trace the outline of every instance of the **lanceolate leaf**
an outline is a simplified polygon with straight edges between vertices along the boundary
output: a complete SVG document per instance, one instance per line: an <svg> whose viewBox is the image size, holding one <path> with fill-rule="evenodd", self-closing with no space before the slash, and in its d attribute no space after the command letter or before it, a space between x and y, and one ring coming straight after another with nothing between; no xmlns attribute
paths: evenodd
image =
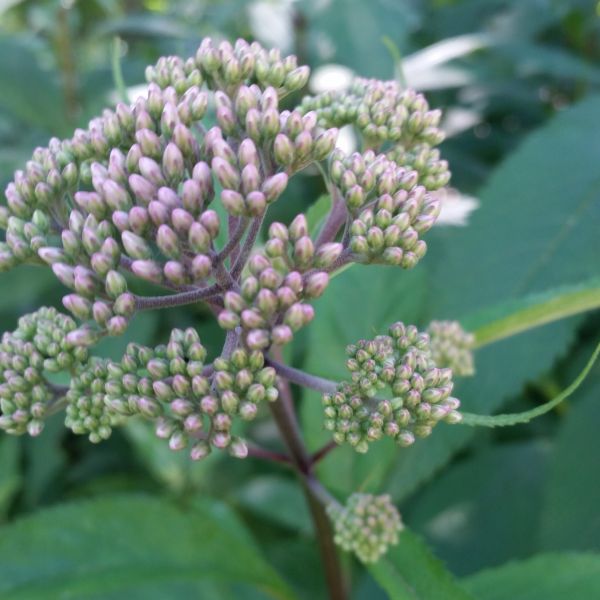
<svg viewBox="0 0 600 600"><path fill-rule="evenodd" d="M406 530L400 534L400 540L398 544L389 550L383 558L368 567L370 572L379 584L388 594L391 600L471 600L472 598L454 579L437 558L433 556L423 541L410 531Z"/></svg>
<svg viewBox="0 0 600 600"><path fill-rule="evenodd" d="M524 298L568 285L576 286L598 277L600 249L600 169L596 157L600 155L600 96L593 96L559 114L549 124L533 134L498 168L480 195L481 208L475 212L467 228L440 228L429 233L430 252L423 262L432 269L427 309L427 319L451 318L465 321L465 317L502 304L519 303ZM486 347L476 353L476 376L460 382L455 391L466 410L481 413L493 413L510 397L518 394L524 384L550 368L566 349L580 320L571 317ZM426 444L416 445L400 454L397 468L391 473L389 482L397 498L403 497L448 461L451 455L468 441L470 434L448 427L439 431Z"/></svg>
<svg viewBox="0 0 600 600"><path fill-rule="evenodd" d="M222 504L204 501L191 509L184 510L165 501L134 495L106 498L66 505L40 512L0 529L0 595L3 599L52 600L59 598L123 598L134 599L191 597L234 598L228 593L239 584L258 590L263 598L292 598L288 588L264 560L242 526ZM214 585L227 593L215 595Z"/></svg>
<svg viewBox="0 0 600 600"><path fill-rule="evenodd" d="M465 586L480 600L505 600L509 598L521 600L589 600L600 596L600 555L590 554L565 553L540 555L527 561L513 563L494 569L483 571L465 580Z"/></svg>
<svg viewBox="0 0 600 600"><path fill-rule="evenodd" d="M595 309L600 307L600 278L595 277L583 283L569 286L564 286L539 293L532 294L516 300L511 300L505 303L479 312L463 320L463 326L475 334L477 346L482 346L533 328L583 312Z"/></svg>

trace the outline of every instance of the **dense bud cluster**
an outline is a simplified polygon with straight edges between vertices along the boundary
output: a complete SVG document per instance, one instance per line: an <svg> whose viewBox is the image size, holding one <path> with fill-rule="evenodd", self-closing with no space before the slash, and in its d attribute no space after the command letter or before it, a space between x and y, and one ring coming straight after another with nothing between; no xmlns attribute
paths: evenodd
<svg viewBox="0 0 600 600"><path fill-rule="evenodd" d="M77 435L87 435L92 443L97 443L110 437L113 427L122 423L123 419L105 403L105 389L110 361L92 358L88 364L82 366L71 379L65 398L67 403L65 421L65 425Z"/></svg>
<svg viewBox="0 0 600 600"><path fill-rule="evenodd" d="M219 314L219 322L224 329L234 329L241 325L246 345L252 350L261 350L273 345L282 345L291 341L294 332L310 322L314 315L314 308L304 301L319 297L328 285L329 277L326 270L341 255L342 245L335 243L325 244L315 251L314 244L308 233L308 226L305 216L301 214L288 227L275 221L269 228L269 237L263 252L254 254L249 260L247 272L243 275L239 292L229 291L224 296L225 309Z"/></svg>
<svg viewBox="0 0 600 600"><path fill-rule="evenodd" d="M431 111L423 97L392 82L356 80L348 92L319 95L283 111L280 99L305 87L310 71L295 58L239 40L234 44L204 40L192 58L166 57L147 69L148 91L131 105L120 103L66 140L51 139L47 148L39 148L6 188L6 206L0 206L0 228L7 230L0 248L0 272L24 263L49 266L68 291L62 301L75 320L46 308L21 322L17 332L3 336L0 385L1 427L12 433L39 433L46 413L66 406L66 426L98 443L125 419L137 415L152 419L173 450L189 448L192 458L203 458L214 446L244 457L248 451L235 426L254 417L262 400L276 400L275 371L265 365L267 351L285 344L315 316L310 302L324 293L332 273L354 261L413 267L427 251L422 236L433 224L440 210L435 191L448 181L447 166L435 148L441 141L438 111ZM436 330L431 348L427 337L399 324L386 336L350 347L352 380L325 398L327 423L337 442L348 442L363 452L369 442L387 434L404 446L429 433L437 420L458 420L458 401L450 397L452 373L440 363L467 370L467 341L452 331ZM195 330L173 331L168 345L149 348L131 344L120 362L87 357L87 349L105 335L123 335L135 311L196 303L207 302L228 334L222 354L211 365ZM257 248L268 208L284 194L290 178L308 165L321 162L333 205L316 238L302 213L287 224L271 222L265 245ZM335 149L339 127L350 123L362 133L364 148L348 156ZM51 384L45 377L60 370L71 378L67 389ZM133 290L148 290L136 278L168 290L163 295L143 296ZM387 398L375 393L388 388Z"/></svg>
<svg viewBox="0 0 600 600"><path fill-rule="evenodd" d="M0 427L9 433L38 435L43 427L43 420L53 406L66 405L65 425L77 434L86 434L93 443L109 438L114 426L122 424L128 417L141 416L155 421L157 436L167 439L173 451L189 447L192 459L204 458L212 448L226 449L234 456L244 458L247 453L246 444L231 431L237 422L254 420L261 402L277 400L276 375L274 369L264 365L264 354L236 348L229 358L218 357L211 366L205 364L206 352L195 329L173 330L168 344L152 348L130 343L120 362L88 356L87 349L72 344L72 335L78 331L74 320L52 308L42 308L38 312L20 319L17 331L3 335L0 351ZM51 385L46 375L66 371L72 376L68 388Z"/></svg>
<svg viewBox="0 0 600 600"><path fill-rule="evenodd" d="M326 159L336 143L337 129L321 130L314 114L278 110L279 93L303 86L308 72L290 57L283 60L256 45L236 44L235 51L225 42L216 49L206 40L198 51L198 69L168 58L148 73L161 84L151 83L147 95L130 107L122 104L90 122L89 130L77 130L71 140L52 140L47 148L38 148L24 171L18 171L6 191L7 207L0 207L0 226L7 228L6 242L0 244L0 269L5 270L20 262L47 263L70 291L63 304L79 321L96 321L96 336L88 335L90 344L101 334L118 335L124 331L135 308L135 297L128 292L124 271L171 289L202 288L212 279L224 285L221 269L231 247L222 256L215 244L222 222L213 206L216 185L220 186L220 201L232 217L240 217L237 242L242 238L249 219L260 218L285 189L289 176L312 161ZM210 95L199 87L206 81L213 84L217 126L198 134L198 124L206 114ZM237 84L223 92L215 82L225 75ZM206 67L217 54L219 66ZM187 83L181 86L182 72ZM241 71L233 63L245 65Z"/></svg>
<svg viewBox="0 0 600 600"><path fill-rule="evenodd" d="M333 504L327 509L334 526L334 542L346 551L352 552L364 563L376 562L380 557L386 553L389 547L398 543L398 534L404 528L399 513L393 504L389 495L375 495L363 493L354 493L348 499L344 507Z"/></svg>
<svg viewBox="0 0 600 600"><path fill-rule="evenodd" d="M0 428L12 434L24 434L37 435L43 430L43 420L49 408L58 398L54 388L45 377L45 373L55 373L63 371L75 371L79 365L87 360L87 350L74 346L72 336L76 329L76 324L70 317L61 314L51 308L41 308L36 312L19 319L18 326L14 332L3 334L0 346L0 407L2 411L0 418Z"/></svg>
<svg viewBox="0 0 600 600"><path fill-rule="evenodd" d="M401 165L417 172L418 182L429 190L436 190L446 185L450 178L447 162L440 159L439 152L434 148L444 140L443 132L438 128L441 116L440 110L430 110L425 97L410 89L402 90L398 82L356 78L348 91L326 92L313 97L305 97L302 103L303 111L316 111L319 122L323 127L339 127L352 124L360 131L368 148L383 148L390 159Z"/></svg>
<svg viewBox="0 0 600 600"><path fill-rule="evenodd" d="M430 337L430 346L432 358L437 366L450 368L455 376L468 376L473 375L475 371L474 367L473 350L475 342L475 338L473 334L465 331L457 321L432 321L427 328L427 332Z"/></svg>
<svg viewBox="0 0 600 600"><path fill-rule="evenodd" d="M151 348L130 344L125 355L119 364L109 364L105 392L105 403L109 411L123 417L141 415L156 421L156 435L167 440L172 451L190 447L190 457L197 460L205 457L212 448L227 449L234 456L243 457L248 453L244 441L233 435L232 430L236 417L249 421L255 417L258 405L263 399L274 400L277 396L274 386L275 374L271 368L265 368L262 353L249 353L242 349L235 349L230 359L218 358L212 367L205 365L206 351L194 329L173 330L168 345Z"/></svg>
<svg viewBox="0 0 600 600"><path fill-rule="evenodd" d="M348 357L347 366L351 374L351 382L342 382L336 392L323 395L326 428L333 432L333 438L338 443L348 443L360 452L366 452L370 443L388 435L403 447L414 443L416 437L427 437L438 422L443 421L454 423L460 421L459 400L450 396L453 387L451 370L447 368L438 368L432 358L429 335L418 332L416 328L398 322L391 326L387 336L379 336L372 340L361 340L347 348Z"/></svg>
<svg viewBox="0 0 600 600"><path fill-rule="evenodd" d="M428 192L422 185L416 185L418 177L416 171L400 167L394 162L369 150L363 154L357 153L345 156L339 150L333 153L330 169L331 179L339 187L349 211L354 217L350 227L350 248L359 260L367 262L382 262L411 269L425 254L427 246L420 236L432 227L440 211L440 202L436 195Z"/></svg>
<svg viewBox="0 0 600 600"><path fill-rule="evenodd" d="M274 87L280 97L301 89L306 85L310 72L307 66L299 66L294 55L283 57L278 49L265 50L257 41L250 44L239 38L234 45L225 40L216 45L210 38L205 38L200 45L195 56L184 60L177 56L162 57L155 66L146 69L146 78L164 88L171 86L181 93L194 86L200 86L205 80L211 89L221 89L228 92L234 91L239 85L246 82L255 83L262 87Z"/></svg>

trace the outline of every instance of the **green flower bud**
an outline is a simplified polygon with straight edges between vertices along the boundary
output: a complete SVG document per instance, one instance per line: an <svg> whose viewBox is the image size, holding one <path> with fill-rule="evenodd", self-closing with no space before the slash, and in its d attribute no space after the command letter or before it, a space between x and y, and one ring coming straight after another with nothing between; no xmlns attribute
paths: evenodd
<svg viewBox="0 0 600 600"><path fill-rule="evenodd" d="M375 496L370 494L356 493L350 496L345 506L341 507L330 505L328 512L334 526L334 541L346 551L353 552L363 563L370 563L375 562L387 552L388 547L398 543L398 534L403 528L399 513L392 503L389 495Z"/></svg>

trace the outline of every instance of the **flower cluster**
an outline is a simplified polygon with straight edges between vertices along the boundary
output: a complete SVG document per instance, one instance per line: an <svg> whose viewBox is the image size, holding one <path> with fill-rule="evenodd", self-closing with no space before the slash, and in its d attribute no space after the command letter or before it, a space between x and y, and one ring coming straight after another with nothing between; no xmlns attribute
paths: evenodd
<svg viewBox="0 0 600 600"><path fill-rule="evenodd" d="M473 348L475 343L475 338L473 334L465 331L457 321L432 321L427 328L427 332L430 337L430 347L433 360L437 366L450 368L455 376L470 376L474 374Z"/></svg>
<svg viewBox="0 0 600 600"><path fill-rule="evenodd" d="M264 350L273 344L282 345L292 340L293 333L311 321L314 315L313 307L304 301L319 297L328 285L329 279L326 269L332 265L342 252L342 244L334 243L325 244L315 251L314 243L308 233L308 226L305 216L301 214L287 227L281 223L275 222L271 224L264 252L257 252L249 259L247 272L243 274L239 293L231 290L224 295L225 309L219 313L219 324L227 330L241 326L246 345L253 350Z"/></svg>
<svg viewBox="0 0 600 600"><path fill-rule="evenodd" d="M350 228L350 248L359 260L366 262L382 262L407 268L413 267L424 255L427 248L426 243L418 237L431 228L440 212L440 202L436 195L428 192L423 186L417 185L418 175L416 171L400 167L394 162L369 150L363 154L355 153L346 157L339 150L333 153L330 168L331 178L342 194L349 212L354 216Z"/></svg>
<svg viewBox="0 0 600 600"><path fill-rule="evenodd" d="M326 92L313 97L305 97L301 106L304 111L316 111L320 123L325 127L355 126L362 135L368 148L384 148L389 158L401 166L412 169L416 172L419 183L429 190L436 190L446 185L450 178L447 162L440 159L439 151L434 148L444 140L444 134L438 127L441 116L440 110L430 110L425 97L409 89L403 90L397 82L356 78L348 91Z"/></svg>
<svg viewBox="0 0 600 600"><path fill-rule="evenodd" d="M259 351L249 352L241 348L234 349L229 358L219 357L210 365L205 364L206 352L195 329L173 330L168 344L151 348L131 343L119 362L89 356L86 349L73 344L78 333L75 321L51 308L44 308L21 319L15 333L4 333L0 347L0 405L2 409L0 427L9 433L38 435L43 427L43 419L53 407L66 406L65 425L78 435L87 435L94 444L108 438L114 426L122 424L128 417L141 416L155 421L157 436L168 439L170 448L177 451L189 446L192 459L204 458L213 448L226 449L234 456L243 457L248 453L245 442L231 431L237 422L254 420L261 402L277 400L276 371L264 364L264 355ZM68 388L51 384L48 375L65 371L71 376Z"/></svg>
<svg viewBox="0 0 600 600"><path fill-rule="evenodd" d="M306 85L310 72L307 66L299 66L294 55L283 57L278 49L266 50L256 42L250 44L239 38L234 45L224 40L217 45L209 38L205 38L200 45L195 56L184 60L177 56L162 57L155 66L147 67L146 78L164 88L171 86L181 93L192 87L200 86L205 80L211 89L221 89L230 92L243 83L255 83L262 87L275 87L280 97L301 89Z"/></svg>
<svg viewBox="0 0 600 600"><path fill-rule="evenodd" d="M389 328L389 336L379 336L372 340L361 340L347 348L348 359L347 367L351 373L351 381L341 383L336 392L323 395L326 428L333 432L333 438L339 444L347 442L360 452L366 452L370 443L388 435L403 447L414 443L416 437L427 437L438 422L443 421L454 423L460 421L459 400L450 396L453 386L451 369L437 367L432 357L429 336L424 333L419 333L416 327L397 322Z"/></svg>
<svg viewBox="0 0 600 600"><path fill-rule="evenodd" d="M332 503L327 510L334 526L334 542L347 552L353 552L363 563L373 563L386 553L389 547L398 543L398 534L404 528L400 516L389 495L375 495L363 493L353 493L343 507Z"/></svg>
<svg viewBox="0 0 600 600"><path fill-rule="evenodd" d="M167 440L172 451L190 447L190 456L196 460L205 457L212 448L227 449L233 456L244 457L247 453L245 442L231 433L236 417L249 422L256 416L258 405L263 399L276 400L275 372L264 364L263 354L249 353L240 348L234 350L229 359L218 358L212 366L205 365L206 351L194 329L172 331L169 344L152 348L130 344L120 364L108 364L108 377L104 388L107 416L119 415L125 417L141 415L156 421L156 435Z"/></svg>
<svg viewBox="0 0 600 600"><path fill-rule="evenodd" d="M18 331L3 337L0 426L12 433L40 432L44 414L66 406L66 426L94 442L108 438L113 427L133 416L144 416L156 422L156 431L174 449L189 448L192 458L202 458L214 447L242 457L248 452L236 425L254 418L261 402L276 400L275 370L266 365L269 350L285 344L315 316L311 302L325 291L332 273L350 263L385 263L411 269L424 255L427 247L422 238L440 213L436 191L448 181L447 166L434 147L440 143L439 112L430 110L423 97L392 82L357 79L348 92L320 95L284 110L280 99L305 87L310 71L295 58L239 40L234 44L204 40L192 58L166 57L147 69L148 91L131 105L120 103L66 140L51 139L47 148L39 148L6 188L6 206L0 206L0 227L7 232L0 246L0 271L25 263L49 266L67 290L62 302L74 319L46 308L20 323ZM405 446L428 433L439 419L457 420L458 401L450 398L451 374L441 363L466 366L466 340L436 330L432 344L414 330L397 324L387 337L359 343L350 349L352 380L325 398L327 423L339 443L346 441L364 452L369 442L387 434ZM131 344L119 362L87 357L87 349L105 335L123 335L137 310L207 302L228 337L222 353L209 365L197 332L173 330L169 343L152 349ZM283 195L291 178L308 165L323 162L324 182L332 198L332 208L317 236L302 213L287 224L269 221L266 212ZM361 131L365 148L348 156L335 149L339 127L350 123ZM68 374L71 383L65 388L50 383L47 376L58 371ZM153 286L167 290L160 296L144 296ZM266 222L270 223L264 245L257 246ZM448 335L457 343L449 350ZM387 397L376 394L387 387Z"/></svg>
<svg viewBox="0 0 600 600"><path fill-rule="evenodd" d="M55 373L63 371L74 371L89 358L86 350L73 344L73 334L76 330L76 324L74 320L52 308L41 308L36 312L20 318L15 332L4 332L0 346L0 405L2 412L0 419L0 427L10 434L23 434L38 435L43 429L43 420L49 408L57 399L56 389L46 378L45 373Z"/></svg>

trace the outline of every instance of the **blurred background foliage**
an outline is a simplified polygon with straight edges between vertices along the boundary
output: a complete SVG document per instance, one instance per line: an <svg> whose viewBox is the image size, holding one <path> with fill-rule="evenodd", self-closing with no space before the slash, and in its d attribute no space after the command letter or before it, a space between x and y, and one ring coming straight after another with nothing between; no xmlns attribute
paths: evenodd
<svg viewBox="0 0 600 600"><path fill-rule="evenodd" d="M133 99L144 79L144 67L166 54L192 55L202 37L255 39L293 53L313 68L340 64L365 77L396 78L426 93L431 105L445 110L443 155L450 161L454 187L480 201L466 226L441 226L429 234L430 253L413 273L378 267L355 267L338 277L318 304L316 321L289 353L288 360L314 373L332 378L344 376L344 344L379 331L396 319L423 325L433 318L467 319L478 311L537 292L550 292L567 284L598 285L600 265L600 4L589 0L260 0L0 0L0 184L4 186L37 146L70 133L119 98L116 84L121 75ZM98 447L71 435L56 415L38 439L0 438L0 596L56 599L66 589L77 598L324 598L323 583L309 518L299 487L287 470L255 461L212 457L200 465L172 452L142 422L132 424ZM366 457L340 448L324 459L319 472L325 484L341 498L358 489L392 494L406 522L465 585L465 596L436 590L422 598L522 598L582 598L598 597L600 561L588 552L600 551L600 480L597 476L600 451L600 370L597 366L583 387L562 409L529 425L505 431L475 431L449 426L407 451L380 442ZM456 393L469 409L485 412L527 409L555 396L582 367L600 333L598 313L570 318L486 347L477 353L477 376L460 384ZM163 343L172 327L194 324L214 355L223 336L200 306L139 315L123 338L104 341L98 352L118 357L128 341ZM43 304L60 306L61 289L49 271L22 267L0 279L0 329L12 330L19 316ZM273 215L283 221L304 210L324 191L314 173L300 177ZM302 422L311 449L326 440L318 396L296 390ZM387 598L368 573L355 564L351 566L356 598ZM276 431L267 419L254 424L251 435L265 445L277 447ZM531 592L532 583L551 572L551 583ZM524 561L504 568L508 560Z"/></svg>

